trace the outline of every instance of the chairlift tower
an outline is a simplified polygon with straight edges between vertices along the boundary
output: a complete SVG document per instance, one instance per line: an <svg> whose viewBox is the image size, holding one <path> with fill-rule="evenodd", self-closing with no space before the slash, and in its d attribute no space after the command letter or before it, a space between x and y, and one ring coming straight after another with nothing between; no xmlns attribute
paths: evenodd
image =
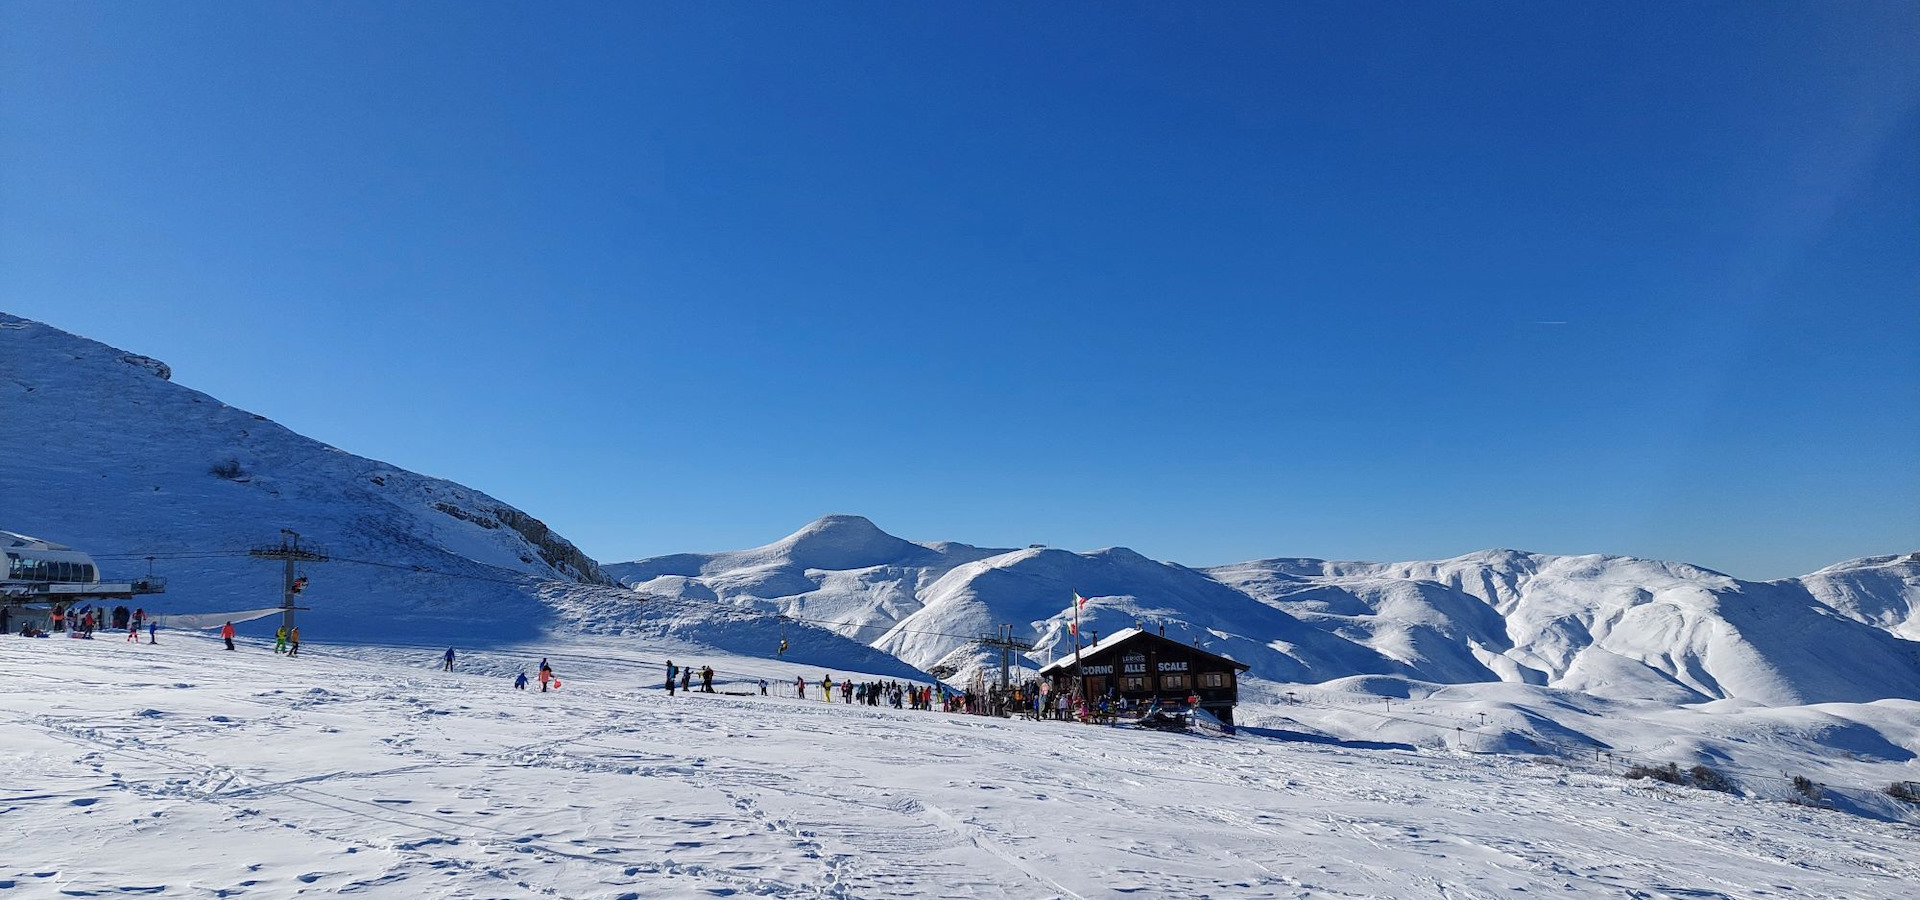
<svg viewBox="0 0 1920 900"><path fill-rule="evenodd" d="M1010 656L1013 651L1025 652L1034 650L1034 645L1030 642L1014 638L1012 624L1001 624L995 634L983 634L972 642L980 646L1000 649L999 683L1002 689L1009 687L1009 676Z"/></svg>
<svg viewBox="0 0 1920 900"><path fill-rule="evenodd" d="M296 576L296 563L322 563L330 561L326 554L313 545L301 546L299 533L283 527L280 544L258 546L249 551L249 555L256 558L284 560L282 619L282 627L290 634L295 626L294 611L307 608L295 606L295 596L304 589L304 579Z"/></svg>

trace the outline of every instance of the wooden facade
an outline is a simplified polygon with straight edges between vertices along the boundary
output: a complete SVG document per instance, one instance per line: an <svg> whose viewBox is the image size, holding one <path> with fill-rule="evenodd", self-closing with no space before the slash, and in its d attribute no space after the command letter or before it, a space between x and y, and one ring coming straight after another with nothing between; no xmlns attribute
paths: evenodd
<svg viewBox="0 0 1920 900"><path fill-rule="evenodd" d="M1143 703L1157 698L1165 705L1183 704L1188 696L1198 696L1200 707L1231 726L1239 674L1251 668L1245 664L1141 629L1126 629L1080 651L1078 665L1070 655L1041 669L1039 674L1049 682L1049 690L1092 698L1107 696Z"/></svg>

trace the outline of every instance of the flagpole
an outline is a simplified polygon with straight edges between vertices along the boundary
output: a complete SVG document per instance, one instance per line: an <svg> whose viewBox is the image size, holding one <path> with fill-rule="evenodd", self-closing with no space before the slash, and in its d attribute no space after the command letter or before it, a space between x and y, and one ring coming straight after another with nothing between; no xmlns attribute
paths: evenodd
<svg viewBox="0 0 1920 900"><path fill-rule="evenodd" d="M1081 667L1081 642L1079 634L1081 599L1076 590L1074 596L1074 622L1073 635L1075 643L1075 686L1074 697L1078 699L1085 699L1085 689L1084 678Z"/></svg>

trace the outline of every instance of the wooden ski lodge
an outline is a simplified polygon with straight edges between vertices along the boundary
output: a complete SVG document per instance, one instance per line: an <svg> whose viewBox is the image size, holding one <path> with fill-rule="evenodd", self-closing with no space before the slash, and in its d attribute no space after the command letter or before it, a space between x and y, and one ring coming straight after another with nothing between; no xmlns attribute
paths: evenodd
<svg viewBox="0 0 1920 900"><path fill-rule="evenodd" d="M1139 628L1127 628L1078 651L1078 661L1071 655L1042 668L1038 674L1049 682L1049 691L1094 698L1110 696L1129 701L1144 702L1159 698L1163 704L1181 704L1190 696L1199 697L1199 707L1231 726L1239 675L1251 666Z"/></svg>

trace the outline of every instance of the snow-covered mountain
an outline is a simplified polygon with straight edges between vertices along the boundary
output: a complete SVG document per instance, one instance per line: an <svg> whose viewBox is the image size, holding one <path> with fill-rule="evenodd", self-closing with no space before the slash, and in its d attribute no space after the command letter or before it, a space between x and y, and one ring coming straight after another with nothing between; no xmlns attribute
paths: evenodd
<svg viewBox="0 0 1920 900"><path fill-rule="evenodd" d="M759 627L646 600L616 587L594 562L532 515L472 488L348 453L174 382L165 363L0 312L0 519L0 528L67 544L95 555L108 580L146 574L148 554L157 573L169 579L168 592L139 599L154 612L223 612L277 606L281 598L281 564L247 557L248 547L279 542L284 527L331 554L334 561L302 567L310 579L300 620L306 642L495 643L535 639L553 629L627 636L668 630L752 653L775 645ZM797 626L789 633L795 661L859 661L875 672L912 670L873 649L819 629ZM278 617L241 627L271 631Z"/></svg>
<svg viewBox="0 0 1920 900"><path fill-rule="evenodd" d="M143 600L152 609L231 610L279 604L280 565L243 555L248 547L278 542L285 527L342 560L307 567L305 631L315 642L347 636L405 638L411 633L514 635L544 625L549 617L521 582L535 577L589 585L608 582L595 563L533 516L474 489L350 454L173 382L167 365L41 324L0 313L0 414L10 426L0 430L0 519L8 529L66 543L96 555L108 578L146 572L145 555L156 555L155 571L170 580L169 591Z"/></svg>
<svg viewBox="0 0 1920 900"><path fill-rule="evenodd" d="M993 656L970 641L1005 624L1035 645L1034 663L1068 651L1072 592L1093 598L1082 616L1087 637L1139 624L1247 662L1259 678L1311 684L1350 676L1387 675L1443 685L1503 681L1583 691L1600 696L1682 703L1731 698L1775 705L1920 697L1920 609L1920 562L1911 557L1861 559L1798 579L1752 583L1686 564L1607 556L1555 556L1496 549L1438 561L1379 563L1276 558L1201 570L1151 560L1123 547L1082 553L1053 549L992 550L952 543L913 543L890 536L859 516L829 516L782 540L750 551L661 557L608 566L607 571L642 592L767 609L816 620L927 670L962 673L989 665Z"/></svg>
<svg viewBox="0 0 1920 900"><path fill-rule="evenodd" d="M1580 690L1603 696L1648 698L1682 702L1735 697L1775 705L1920 697L1920 646L1821 603L1800 579L1750 583L1691 565L1613 556L1553 556L1498 550L1438 561L1383 564L1273 559L1213 569L1210 574L1269 603L1333 627L1367 634L1371 646L1401 646L1408 621L1446 621L1459 645L1503 679ZM1386 601L1405 585L1423 585L1428 605ZM1475 606L1498 613L1498 620L1460 614ZM1859 581L1830 576L1822 585L1855 584ZM1864 593L1885 603L1886 591ZM1457 682L1468 679L1427 677L1429 681Z"/></svg>
<svg viewBox="0 0 1920 900"><path fill-rule="evenodd" d="M1794 580L1817 601L1857 621L1878 627L1909 640L1920 641L1920 552L1897 556L1882 556L1857 559L1831 566Z"/></svg>
<svg viewBox="0 0 1920 900"><path fill-rule="evenodd" d="M951 543L917 544L889 535L861 516L829 515L774 543L744 551L716 553L684 553L604 566L606 573L649 597L710 603L715 601L832 624L837 632L869 643L924 606L918 596L940 577L957 566L1010 552Z"/></svg>

